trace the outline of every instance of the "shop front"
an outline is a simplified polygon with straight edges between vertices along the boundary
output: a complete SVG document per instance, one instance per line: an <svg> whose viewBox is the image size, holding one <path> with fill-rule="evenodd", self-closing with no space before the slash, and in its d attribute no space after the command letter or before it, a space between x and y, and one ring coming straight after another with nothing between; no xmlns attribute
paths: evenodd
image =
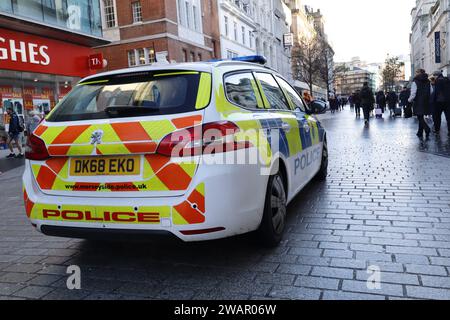
<svg viewBox="0 0 450 320"><path fill-rule="evenodd" d="M9 117L6 112L8 108L12 107L26 125L34 114L42 117L52 109L72 88L81 78L94 73L103 66L103 59L94 53L90 47L12 30L0 28L0 111L2 115L0 122L0 135L3 128L3 137L8 130ZM91 62L100 61L100 65Z"/></svg>

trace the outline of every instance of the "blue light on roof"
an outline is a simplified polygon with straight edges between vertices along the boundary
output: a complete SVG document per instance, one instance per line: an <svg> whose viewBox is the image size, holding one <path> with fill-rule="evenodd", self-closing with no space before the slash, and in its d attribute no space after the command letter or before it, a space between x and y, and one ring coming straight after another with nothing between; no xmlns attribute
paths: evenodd
<svg viewBox="0 0 450 320"><path fill-rule="evenodd" d="M232 58L231 61L237 61L244 62L255 63L259 64L264 65L267 63L267 59L263 56L257 55L253 55L251 56L244 56ZM227 61L227 59L212 59L207 62L214 62Z"/></svg>
<svg viewBox="0 0 450 320"><path fill-rule="evenodd" d="M267 63L267 59L263 56L258 55L255 55L251 56L245 56L232 58L233 61L237 61L255 63L261 64L263 65Z"/></svg>

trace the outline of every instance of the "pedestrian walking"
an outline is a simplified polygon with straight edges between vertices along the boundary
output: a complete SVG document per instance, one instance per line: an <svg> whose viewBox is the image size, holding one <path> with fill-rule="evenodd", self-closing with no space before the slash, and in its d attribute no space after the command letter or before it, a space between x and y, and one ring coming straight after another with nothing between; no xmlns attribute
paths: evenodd
<svg viewBox="0 0 450 320"><path fill-rule="evenodd" d="M7 143L10 150L10 154L5 158L23 158L23 153L20 136L24 129L19 117L12 107L7 108L7 113L10 118ZM15 154L13 146L13 143L15 143L19 151L18 155Z"/></svg>
<svg viewBox="0 0 450 320"><path fill-rule="evenodd" d="M428 140L431 130L431 129L427 124L425 120L425 116L431 114L430 106L431 86L429 81L428 76L424 69L417 69L411 88L411 94L408 100L411 103L413 103L413 109L419 121L419 126L417 134L418 138L423 138L424 131Z"/></svg>
<svg viewBox="0 0 450 320"><path fill-rule="evenodd" d="M42 120L38 111L37 111L34 110L29 113L31 117L27 125L27 129L28 135L29 135L34 132L34 131Z"/></svg>
<svg viewBox="0 0 450 320"><path fill-rule="evenodd" d="M381 109L383 114L384 114L386 106L386 99L385 95L383 91L379 91L376 96L376 103L378 107L379 108Z"/></svg>
<svg viewBox="0 0 450 320"><path fill-rule="evenodd" d="M355 110L356 118L360 118L361 114L361 103L360 90L358 90L354 93L353 94L352 99L355 105Z"/></svg>
<svg viewBox="0 0 450 320"><path fill-rule="evenodd" d="M333 95L330 95L329 101L331 113L334 114L338 108L338 105L339 103L335 95L331 94Z"/></svg>
<svg viewBox="0 0 450 320"><path fill-rule="evenodd" d="M433 102L434 108L433 113L434 127L434 131L437 135L440 133L442 118L442 113L444 113L446 118L448 130L448 136L450 136L450 79L443 76L442 72L438 71L433 74L436 77L433 98Z"/></svg>
<svg viewBox="0 0 450 320"><path fill-rule="evenodd" d="M369 126L370 112L373 110L374 106L375 100L373 92L369 87L367 82L365 82L360 92L361 102L362 110L363 108L365 126L367 127Z"/></svg>
<svg viewBox="0 0 450 320"><path fill-rule="evenodd" d="M399 95L399 104L402 109L403 107L403 110L406 118L408 112L409 115L409 111L407 111L407 110L410 105L408 101L408 100L410 96L410 91L408 87L406 86L405 85Z"/></svg>
<svg viewBox="0 0 450 320"><path fill-rule="evenodd" d="M397 106L398 101L398 97L396 93L394 91L390 91L387 96L387 97L386 101L389 109L390 115L391 117L395 117L395 110Z"/></svg>

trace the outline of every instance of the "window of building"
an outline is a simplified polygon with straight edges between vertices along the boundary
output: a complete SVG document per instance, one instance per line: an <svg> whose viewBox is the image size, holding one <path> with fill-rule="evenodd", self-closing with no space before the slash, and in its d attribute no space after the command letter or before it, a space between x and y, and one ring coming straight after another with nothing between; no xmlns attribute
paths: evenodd
<svg viewBox="0 0 450 320"><path fill-rule="evenodd" d="M239 54L231 50L227 50L227 59L231 59L237 57L238 55Z"/></svg>
<svg viewBox="0 0 450 320"><path fill-rule="evenodd" d="M195 54L196 53L192 52L190 54L190 60L188 61L193 62L195 61Z"/></svg>
<svg viewBox="0 0 450 320"><path fill-rule="evenodd" d="M290 108L283 93L283 92L272 75L268 73L256 73L256 77L260 82L265 95L270 105L269 107L273 109L290 110Z"/></svg>
<svg viewBox="0 0 450 320"><path fill-rule="evenodd" d="M116 21L114 4L114 0L103 0L104 6L104 10L105 24L107 28L112 28L116 26Z"/></svg>
<svg viewBox="0 0 450 320"><path fill-rule="evenodd" d="M142 10L140 1L137 1L132 3L132 9L133 23L143 22L142 21Z"/></svg>
<svg viewBox="0 0 450 320"><path fill-rule="evenodd" d="M234 22L234 40L237 41L238 39L238 37L237 32L238 34L237 28L237 24L238 23Z"/></svg>
<svg viewBox="0 0 450 320"><path fill-rule="evenodd" d="M198 32L202 32L202 21L201 8L201 4L200 0L178 0L178 9L179 23L183 26Z"/></svg>
<svg viewBox="0 0 450 320"><path fill-rule="evenodd" d="M188 58L188 54L186 49L182 49L182 56L183 62L187 62Z"/></svg>
<svg viewBox="0 0 450 320"><path fill-rule="evenodd" d="M202 55L200 52L198 55L198 61L202 61L203 59L202 60Z"/></svg>
<svg viewBox="0 0 450 320"><path fill-rule="evenodd" d="M246 36L245 27L243 26L241 27L242 35L242 42L245 46L246 44Z"/></svg>
<svg viewBox="0 0 450 320"><path fill-rule="evenodd" d="M226 16L224 16L225 32L225 34L228 38L229 34L229 24L228 17Z"/></svg>
<svg viewBox="0 0 450 320"><path fill-rule="evenodd" d="M142 48L138 49L137 48L138 63L139 65L143 65L147 64L145 50Z"/></svg>
<svg viewBox="0 0 450 320"><path fill-rule="evenodd" d="M197 7L194 4L193 6L193 29L196 31L200 31L199 24L199 20Z"/></svg>
<svg viewBox="0 0 450 320"><path fill-rule="evenodd" d="M250 48L253 48L253 35L252 31L248 31L249 45Z"/></svg>
<svg viewBox="0 0 450 320"><path fill-rule="evenodd" d="M137 65L136 60L135 50L132 50L128 51L128 64L130 67L135 66Z"/></svg>
<svg viewBox="0 0 450 320"><path fill-rule="evenodd" d="M234 74L230 75L225 78L225 89L227 98L232 102L242 107L254 109L258 108L258 102L257 95L259 98L259 92L255 92L254 87L251 83L255 81L251 73L243 73L241 74Z"/></svg>
<svg viewBox="0 0 450 320"><path fill-rule="evenodd" d="M185 4L186 20L187 21L186 25L188 28L192 28L191 5L190 1L185 1Z"/></svg>

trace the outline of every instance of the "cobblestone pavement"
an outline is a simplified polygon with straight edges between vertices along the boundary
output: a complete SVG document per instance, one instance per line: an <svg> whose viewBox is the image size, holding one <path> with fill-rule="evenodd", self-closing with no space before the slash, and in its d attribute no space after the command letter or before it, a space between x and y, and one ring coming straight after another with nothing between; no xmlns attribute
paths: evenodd
<svg viewBox="0 0 450 320"><path fill-rule="evenodd" d="M328 131L331 161L328 181L324 183L312 183L291 203L288 232L281 246L276 249L261 249L251 235L205 243L186 244L170 239L155 240L144 243L106 243L45 237L34 231L27 221L23 211L20 181L21 167L0 175L1 198L0 219L0 299L268 299L450 299L450 156L445 130L440 141L434 137L428 142L421 142L415 137L416 123L414 119L388 119L373 121L369 130L365 130L361 121L356 121L348 110L333 116L324 114L324 124ZM73 291L66 289L66 267L73 264L80 265L82 273L82 289ZM371 290L367 286L367 267L373 265L381 269L381 289Z"/></svg>

